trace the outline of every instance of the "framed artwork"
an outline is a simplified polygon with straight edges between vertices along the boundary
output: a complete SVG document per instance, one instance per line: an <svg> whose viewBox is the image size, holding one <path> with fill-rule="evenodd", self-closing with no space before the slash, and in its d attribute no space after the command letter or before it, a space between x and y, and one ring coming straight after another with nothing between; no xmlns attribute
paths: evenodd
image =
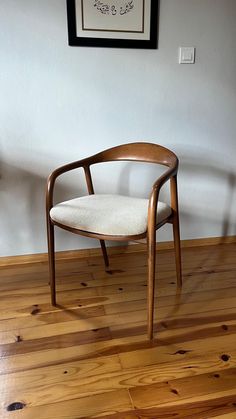
<svg viewBox="0 0 236 419"><path fill-rule="evenodd" d="M142 48L153 49L157 48L157 34L158 12L158 0L67 0L68 35L70 46L110 47L129 48Z"/></svg>

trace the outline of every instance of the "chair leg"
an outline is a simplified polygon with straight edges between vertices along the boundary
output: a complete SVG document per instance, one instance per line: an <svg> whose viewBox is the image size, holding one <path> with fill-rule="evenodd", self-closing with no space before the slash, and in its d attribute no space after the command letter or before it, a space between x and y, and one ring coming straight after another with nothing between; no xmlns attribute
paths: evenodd
<svg viewBox="0 0 236 419"><path fill-rule="evenodd" d="M51 304L56 307L56 296L55 277L55 252L54 233L54 226L50 223L52 222L48 221L48 250L49 270L50 281L51 297Z"/></svg>
<svg viewBox="0 0 236 419"><path fill-rule="evenodd" d="M105 242L104 240L100 240L100 243L102 251L104 261L106 269L108 266L109 268L109 260L106 247Z"/></svg>
<svg viewBox="0 0 236 419"><path fill-rule="evenodd" d="M176 213L173 218L173 227L174 245L175 255L176 267L177 285L178 289L181 289L182 285L182 274L181 255L180 238L179 219L178 213Z"/></svg>
<svg viewBox="0 0 236 419"><path fill-rule="evenodd" d="M153 334L154 312L154 302L155 280L155 275L156 253L156 242L155 231L148 239L147 243L148 247L148 288L147 303L148 313L147 311L148 317L147 322L148 336L149 340L153 340Z"/></svg>

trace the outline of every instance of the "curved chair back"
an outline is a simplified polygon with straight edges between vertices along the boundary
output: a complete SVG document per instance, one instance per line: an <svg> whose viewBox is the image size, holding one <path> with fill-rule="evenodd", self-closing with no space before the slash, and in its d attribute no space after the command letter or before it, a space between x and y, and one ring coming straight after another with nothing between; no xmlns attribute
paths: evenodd
<svg viewBox="0 0 236 419"><path fill-rule="evenodd" d="M167 166L173 168L178 166L178 159L176 155L170 150L162 146L156 144L139 142L121 145L105 150L85 159L84 164L89 166L93 164L106 162L113 161L135 161L140 162L155 163Z"/></svg>

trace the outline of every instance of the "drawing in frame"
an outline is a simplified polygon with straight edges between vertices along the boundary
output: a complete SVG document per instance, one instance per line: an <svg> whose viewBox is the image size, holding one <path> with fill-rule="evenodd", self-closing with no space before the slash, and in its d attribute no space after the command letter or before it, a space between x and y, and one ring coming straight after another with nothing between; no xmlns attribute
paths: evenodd
<svg viewBox="0 0 236 419"><path fill-rule="evenodd" d="M159 0L67 0L68 35L70 46L107 47L153 49L157 48L158 1Z"/></svg>

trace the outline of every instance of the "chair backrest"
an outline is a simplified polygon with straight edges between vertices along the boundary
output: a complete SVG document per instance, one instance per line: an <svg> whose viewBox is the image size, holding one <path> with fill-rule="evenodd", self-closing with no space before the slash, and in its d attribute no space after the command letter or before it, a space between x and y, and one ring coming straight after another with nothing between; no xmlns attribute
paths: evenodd
<svg viewBox="0 0 236 419"><path fill-rule="evenodd" d="M103 151L91 156L78 161L73 162L60 167L53 172L51 174L48 179L47 186L47 207L48 215L50 209L53 205L53 190L56 178L62 174L71 170L81 167L84 169L89 195L94 193L94 191L90 167L90 166L97 163L101 163L113 161L127 161L140 162L155 163L169 167L168 172L171 177L170 181L173 186L175 181L173 177L176 175L178 168L178 158L172 151L162 146L153 143L137 142L135 143L124 144ZM163 174L159 181L164 181Z"/></svg>
<svg viewBox="0 0 236 419"><path fill-rule="evenodd" d="M173 168L178 166L178 159L176 155L170 150L162 146L155 144L151 143L139 142L117 146L103 151L86 159L85 159L88 166L98 163L113 161L135 161L140 162L155 163L167 166Z"/></svg>

